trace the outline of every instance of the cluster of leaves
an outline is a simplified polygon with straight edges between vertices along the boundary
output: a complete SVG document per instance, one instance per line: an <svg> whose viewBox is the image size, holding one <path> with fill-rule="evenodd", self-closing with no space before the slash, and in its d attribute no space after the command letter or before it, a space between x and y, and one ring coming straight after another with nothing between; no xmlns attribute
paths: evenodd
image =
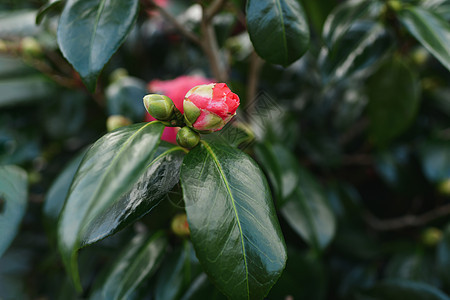
<svg viewBox="0 0 450 300"><path fill-rule="evenodd" d="M0 4L0 291L0 299L35 298L75 299L80 296L92 299L209 299L228 297L234 299L281 299L290 295L297 299L447 299L450 292L450 72L450 0L395 0L302 1L294 0L202 1L198 4L173 0L166 6L158 1L57 0L33 5L24 0ZM226 78L243 103L236 121L219 133L206 138L190 151L159 140L164 126L158 122L142 123L145 111L141 101L148 79L174 77L199 71L211 77ZM177 236L170 229L171 220L179 213L187 213L191 236ZM106 117L121 114L136 123L105 134Z"/></svg>

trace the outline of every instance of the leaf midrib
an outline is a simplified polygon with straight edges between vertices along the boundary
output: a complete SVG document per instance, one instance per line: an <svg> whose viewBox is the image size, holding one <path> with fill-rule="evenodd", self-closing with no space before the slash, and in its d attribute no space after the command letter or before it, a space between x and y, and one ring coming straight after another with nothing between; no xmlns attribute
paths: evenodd
<svg viewBox="0 0 450 300"><path fill-rule="evenodd" d="M244 239L243 233L239 217L235 203L235 200L232 193L225 175L219 161L214 153L212 149L206 141L201 141L201 142L207 151L208 153L212 158L218 169L220 176L222 179L226 187L228 193L231 199L232 204L234 212L236 217L240 235L244 261L246 274L247 296L248 299L250 299L249 290L249 281L248 274L249 276L248 268Z"/></svg>

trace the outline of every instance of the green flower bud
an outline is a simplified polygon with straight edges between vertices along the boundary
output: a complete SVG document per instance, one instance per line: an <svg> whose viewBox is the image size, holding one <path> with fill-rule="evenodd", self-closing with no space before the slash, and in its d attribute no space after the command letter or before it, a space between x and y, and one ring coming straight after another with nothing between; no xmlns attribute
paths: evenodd
<svg viewBox="0 0 450 300"><path fill-rule="evenodd" d="M112 83L117 81L128 76L129 75L127 70L123 68L118 68L113 71L109 77L110 82Z"/></svg>
<svg viewBox="0 0 450 300"><path fill-rule="evenodd" d="M185 126L180 129L177 134L176 139L178 144L182 147L190 149L194 148L198 144L200 140L200 136L199 134L188 127Z"/></svg>
<svg viewBox="0 0 450 300"><path fill-rule="evenodd" d="M112 131L118 128L132 124L132 121L129 119L121 115L113 115L108 117L106 125L107 129L108 132Z"/></svg>
<svg viewBox="0 0 450 300"><path fill-rule="evenodd" d="M177 215L172 219L171 226L172 231L177 235L181 237L184 237L189 236L190 232L186 214L182 213L184 214L179 214Z"/></svg>
<svg viewBox="0 0 450 300"><path fill-rule="evenodd" d="M174 110L175 106L172 100L168 97L163 95L155 94L148 94L143 99L144 105L150 115L156 119L162 121L167 121L171 120L175 117Z"/></svg>
<svg viewBox="0 0 450 300"><path fill-rule="evenodd" d="M20 44L22 51L23 55L30 57L38 57L42 55L42 49L39 43L35 38L31 37L26 37L21 40L21 44Z"/></svg>
<svg viewBox="0 0 450 300"><path fill-rule="evenodd" d="M440 229L433 227L429 227L431 228L427 228L422 234L421 239L424 245L432 247L436 246L441 240L442 238L442 232Z"/></svg>

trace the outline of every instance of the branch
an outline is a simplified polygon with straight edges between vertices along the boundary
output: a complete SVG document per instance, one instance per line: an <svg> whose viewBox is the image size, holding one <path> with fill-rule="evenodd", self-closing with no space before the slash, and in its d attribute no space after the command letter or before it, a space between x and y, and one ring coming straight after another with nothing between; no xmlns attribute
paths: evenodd
<svg viewBox="0 0 450 300"><path fill-rule="evenodd" d="M202 44L200 38L195 34L180 23L179 23L177 19L165 9L162 7L157 5L154 1L150 0L145 0L141 1L143 2L145 6L149 6L156 7L156 9L160 12L163 17L173 24L176 29L178 30L185 36L193 42L199 45L201 45Z"/></svg>
<svg viewBox="0 0 450 300"><path fill-rule="evenodd" d="M251 103L251 101L256 101L256 95L257 93L260 74L261 69L264 63L264 61L257 55L255 51L253 51L250 56L250 63L248 79L247 88L247 103ZM255 105L251 105L251 107L255 107Z"/></svg>
<svg viewBox="0 0 450 300"><path fill-rule="evenodd" d="M227 1L225 0L216 0L206 9L205 14L205 20L208 22L210 22L215 15L221 10Z"/></svg>
<svg viewBox="0 0 450 300"><path fill-rule="evenodd" d="M212 73L216 80L220 82L226 82L228 79L228 74L222 61L220 57L220 53L214 28L211 23L211 19L208 19L207 12L203 6L203 11L202 18L201 27L203 42L201 43L203 50L207 56L210 64Z"/></svg>
<svg viewBox="0 0 450 300"><path fill-rule="evenodd" d="M421 215L407 215L402 217L390 219L383 220L379 219L373 215L369 212L364 213L364 217L368 224L374 229L380 231L392 231L399 230L412 227L419 227L438 219L442 217L450 215L450 203L425 213Z"/></svg>

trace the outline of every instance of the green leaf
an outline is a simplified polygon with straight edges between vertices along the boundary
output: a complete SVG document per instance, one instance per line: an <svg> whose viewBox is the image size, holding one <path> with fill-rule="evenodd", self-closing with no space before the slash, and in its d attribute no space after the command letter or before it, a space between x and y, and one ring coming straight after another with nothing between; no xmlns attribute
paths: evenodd
<svg viewBox="0 0 450 300"><path fill-rule="evenodd" d="M195 253L191 243L187 241L185 241L182 248L180 248L173 252L163 263L161 267L161 271L158 275L155 288L155 300L165 300L180 299L182 292L188 288L192 280L201 273L201 269L198 260L195 256Z"/></svg>
<svg viewBox="0 0 450 300"><path fill-rule="evenodd" d="M249 0L246 7L247 19L247 26L251 41L256 51L262 58L271 63L287 66L297 60L308 50L310 38L309 29L305 13L299 1L295 0Z"/></svg>
<svg viewBox="0 0 450 300"><path fill-rule="evenodd" d="M195 300L199 299L218 300L223 300L227 299L223 294L218 291L208 278L208 277L205 273L201 273L200 275L195 278L190 286L180 299L183 300Z"/></svg>
<svg viewBox="0 0 450 300"><path fill-rule="evenodd" d="M357 20L364 19L370 17L374 17L380 13L383 5L380 1L374 0L369 1L365 0L355 0L353 1L348 1L343 3L338 6L331 12L326 21L323 28L322 36L326 46L330 48L343 36L347 33L347 32Z"/></svg>
<svg viewBox="0 0 450 300"><path fill-rule="evenodd" d="M97 78L104 66L120 46L131 29L137 15L139 0L119 1L109 2L105 0L69 0L65 6L60 19L57 33L58 43L64 56L73 66L79 73L89 90L94 91L95 89Z"/></svg>
<svg viewBox="0 0 450 300"><path fill-rule="evenodd" d="M335 235L336 227L336 223L334 215L330 207L324 190L314 178L308 173L306 169L299 168L299 185L291 196L281 208L281 212L283 216L292 228L312 247L317 250L323 250L331 241Z"/></svg>
<svg viewBox="0 0 450 300"><path fill-rule="evenodd" d="M144 105L142 103L142 99L148 92L145 82L139 79L131 77L124 77L112 83L106 90L107 107L109 115L122 115L136 122L142 122L146 112Z"/></svg>
<svg viewBox="0 0 450 300"><path fill-rule="evenodd" d="M27 173L19 167L10 165L12 166L0 166L0 257L2 256L13 240L17 233L20 224L25 212L27 204Z"/></svg>
<svg viewBox="0 0 450 300"><path fill-rule="evenodd" d="M307 15L316 32L321 33L325 21L327 17L333 8L337 4L332 0L318 0L314 1L302 0L303 7L305 8L306 15Z"/></svg>
<svg viewBox="0 0 450 300"><path fill-rule="evenodd" d="M356 299L385 300L396 300L400 299L417 300L449 300L450 298L438 289L430 285L423 283L405 280L387 280L377 284L368 291L369 292L364 292L363 297L356 297Z"/></svg>
<svg viewBox="0 0 450 300"><path fill-rule="evenodd" d="M406 130L414 119L418 110L420 102L420 86L418 80L406 64L399 60L395 59L384 64L370 79L368 83L368 94L369 98L368 109L368 114L370 122L369 127L370 135L374 143L379 146L384 146Z"/></svg>
<svg viewBox="0 0 450 300"><path fill-rule="evenodd" d="M283 271L286 260L286 249L265 177L257 165L243 152L224 144L207 143L203 140L200 145L190 151L185 157L180 174L192 242L199 260L208 276L224 294L233 299L261 299L266 295Z"/></svg>
<svg viewBox="0 0 450 300"><path fill-rule="evenodd" d="M49 2L41 7L38 12L36 16L36 21L35 19L36 25L40 25L45 16L54 11L62 10L63 4L64 4L63 0L49 0Z"/></svg>
<svg viewBox="0 0 450 300"><path fill-rule="evenodd" d="M256 155L264 170L268 175L278 201L277 206L282 205L292 194L299 183L299 169L297 160L292 153L282 146L277 144L273 145L269 144L259 144L255 149Z"/></svg>
<svg viewBox="0 0 450 300"><path fill-rule="evenodd" d="M411 34L432 54L450 71L450 25L440 16L424 9L417 7L409 7L400 11L398 15L402 23Z"/></svg>
<svg viewBox="0 0 450 300"><path fill-rule="evenodd" d="M72 278L78 290L81 290L78 274L77 259L77 249L99 240L114 232L117 226L121 225L123 218L127 217L134 212L134 207L126 205L124 198L133 195L127 195L132 189L147 188L141 177L145 172L158 146L164 126L157 122L151 122L124 127L107 134L97 141L87 152L75 176L69 191L67 199L58 224L58 246L68 273ZM103 223L107 221L113 223Z"/></svg>
<svg viewBox="0 0 450 300"><path fill-rule="evenodd" d="M159 266L165 253L168 243L166 236L160 232L148 237L144 235L139 235L134 238L129 245L119 256L110 270L105 280L97 290L91 295L90 299L100 299L109 300L128 299L140 284L144 280L153 274Z"/></svg>
<svg viewBox="0 0 450 300"><path fill-rule="evenodd" d="M56 233L56 227L57 223L60 213L63 208L67 194L68 192L74 176L87 150L83 150L78 154L65 166L63 170L56 179L51 186L46 196L45 202L43 208L44 219L44 223L48 231L52 234Z"/></svg>
<svg viewBox="0 0 450 300"><path fill-rule="evenodd" d="M368 68L381 60L392 46L392 41L389 34L381 24L369 21L355 22L352 26L339 41L335 43L328 50L325 46L321 52L319 60L325 82L336 81L346 78Z"/></svg>
<svg viewBox="0 0 450 300"><path fill-rule="evenodd" d="M0 80L0 108L2 108L16 105L29 104L33 104L38 101L47 99L55 94L55 90L53 84L41 76L27 76L29 77L16 78Z"/></svg>

